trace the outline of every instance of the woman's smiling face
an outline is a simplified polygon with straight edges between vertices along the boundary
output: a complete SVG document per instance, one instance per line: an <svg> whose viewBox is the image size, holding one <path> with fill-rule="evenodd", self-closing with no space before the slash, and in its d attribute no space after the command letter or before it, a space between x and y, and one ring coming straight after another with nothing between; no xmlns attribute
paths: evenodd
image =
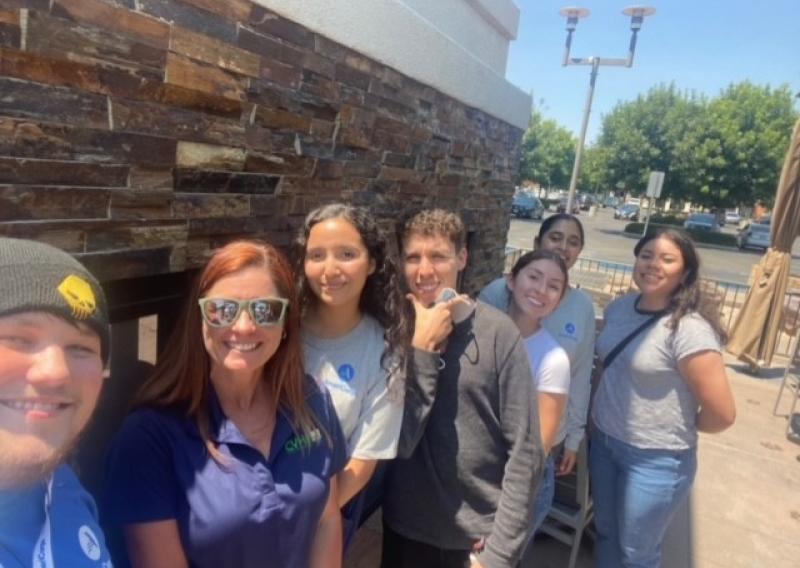
<svg viewBox="0 0 800 568"><path fill-rule="evenodd" d="M568 269L571 269L576 262L582 250L584 244L581 232L576 222L569 219L564 219L555 222L540 239L538 243L538 248L554 252L560 255L563 259Z"/></svg>
<svg viewBox="0 0 800 568"><path fill-rule="evenodd" d="M537 321L551 314L557 307L565 291L566 281L561 269L553 260L545 259L538 259L531 262L524 267L514 277L508 276L508 287L511 292L512 299L519 313Z"/></svg>
<svg viewBox="0 0 800 568"><path fill-rule="evenodd" d="M226 327L211 327L204 321L202 330L205 347L211 361L212 374L247 374L260 373L264 366L275 353L280 345L284 327L283 323L266 327L255 325L248 310L241 310L233 324ZM248 300L268 297L272 298L281 297L267 269L259 267L249 267L219 279L204 295L205 298L222 298L234 300Z"/></svg>
<svg viewBox="0 0 800 568"><path fill-rule="evenodd" d="M375 272L375 263L371 258L359 232L353 224L343 218L332 218L317 223L310 229L305 253L304 272L309 286L318 300L331 307L344 306L358 307L368 276Z"/></svg>
<svg viewBox="0 0 800 568"><path fill-rule="evenodd" d="M634 265L634 281L641 292L645 296L663 300L671 298L681 285L685 272L684 260L680 248L668 238L660 237L647 242L640 250Z"/></svg>

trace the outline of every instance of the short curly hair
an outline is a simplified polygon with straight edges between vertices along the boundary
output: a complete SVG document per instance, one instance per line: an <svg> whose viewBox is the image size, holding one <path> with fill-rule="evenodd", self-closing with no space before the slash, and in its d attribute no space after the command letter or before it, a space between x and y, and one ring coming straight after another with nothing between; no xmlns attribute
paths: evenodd
<svg viewBox="0 0 800 568"><path fill-rule="evenodd" d="M412 233L428 237L435 236L443 236L447 238L454 244L457 253L466 247L466 232L464 224L460 216L454 212L442 209L431 209L418 212L405 221L401 236L404 243Z"/></svg>

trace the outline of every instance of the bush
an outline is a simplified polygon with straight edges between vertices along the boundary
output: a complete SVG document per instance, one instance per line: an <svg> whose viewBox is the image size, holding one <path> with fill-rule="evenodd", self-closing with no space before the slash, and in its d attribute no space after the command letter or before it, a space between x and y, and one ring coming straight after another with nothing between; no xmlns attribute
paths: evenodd
<svg viewBox="0 0 800 568"><path fill-rule="evenodd" d="M723 246L736 247L737 243L736 236L728 234L698 230L690 230L682 229L689 234L696 243L710 244ZM644 223L637 222L626 225L624 232L635 235L641 235L644 227ZM666 224L659 224L651 222L648 227L648 234L652 234L657 230L661 228L675 228L675 226Z"/></svg>

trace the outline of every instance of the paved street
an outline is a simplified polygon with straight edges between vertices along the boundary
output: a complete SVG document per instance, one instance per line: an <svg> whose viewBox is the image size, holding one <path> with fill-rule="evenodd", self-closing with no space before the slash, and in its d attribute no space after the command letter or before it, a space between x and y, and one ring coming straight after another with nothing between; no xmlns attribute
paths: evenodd
<svg viewBox="0 0 800 568"><path fill-rule="evenodd" d="M598 210L595 216L590 217L587 212L582 211L579 217L586 231L586 245L582 257L587 258L633 264L633 247L636 241L620 234L628 222L613 219L613 209L607 208ZM732 282L746 284L753 264L759 261L763 253L756 250L732 251L704 248L699 248L701 258L703 275L710 278ZM520 219L512 219L507 244L514 247L531 247L533 238L539 229L540 221ZM795 258L800 258L800 239L793 250ZM797 272L800 265L795 259L793 272ZM724 231L734 233L733 227L725 227Z"/></svg>

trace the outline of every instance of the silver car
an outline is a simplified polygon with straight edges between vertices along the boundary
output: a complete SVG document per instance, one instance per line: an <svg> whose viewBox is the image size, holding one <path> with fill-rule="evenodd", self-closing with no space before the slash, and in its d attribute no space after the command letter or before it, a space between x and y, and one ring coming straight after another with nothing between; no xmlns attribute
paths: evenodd
<svg viewBox="0 0 800 568"><path fill-rule="evenodd" d="M513 216L534 219L542 219L544 212L544 206L538 197L525 193L519 193L513 197L511 212Z"/></svg>
<svg viewBox="0 0 800 568"><path fill-rule="evenodd" d="M757 248L765 250L770 246L770 225L767 224L751 222L743 227L737 236L737 245L740 249L749 248Z"/></svg>

